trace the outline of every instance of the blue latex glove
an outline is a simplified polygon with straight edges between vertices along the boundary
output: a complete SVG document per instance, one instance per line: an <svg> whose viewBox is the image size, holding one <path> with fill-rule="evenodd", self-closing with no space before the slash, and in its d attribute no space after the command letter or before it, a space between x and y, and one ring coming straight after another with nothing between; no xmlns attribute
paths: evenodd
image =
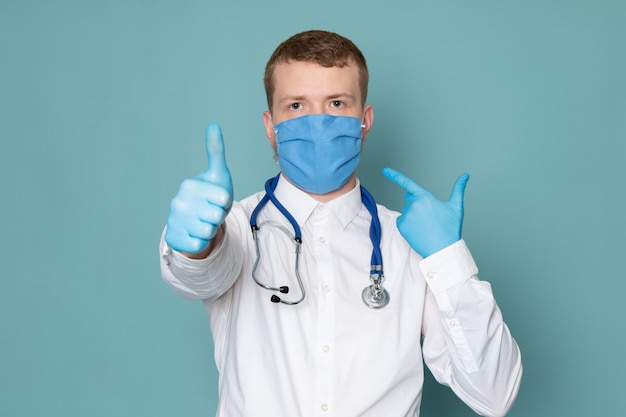
<svg viewBox="0 0 626 417"><path fill-rule="evenodd" d="M425 258L438 251L460 240L464 212L463 201L465 188L469 178L469 174L462 174L456 181L449 199L447 202L440 201L428 191L401 173L390 168L384 168L383 173L386 177L406 191L405 198L405 204L400 215L397 220L397 226L400 232L414 250Z"/></svg>
<svg viewBox="0 0 626 417"><path fill-rule="evenodd" d="M206 249L210 241L216 234L231 208L233 199L233 189L231 176L226 164L223 139L220 126L216 124L209 124L206 133L206 148L208 159L208 169L193 179L187 179L181 185L177 194L171 202L165 237L167 244L175 250L194 254Z"/></svg>

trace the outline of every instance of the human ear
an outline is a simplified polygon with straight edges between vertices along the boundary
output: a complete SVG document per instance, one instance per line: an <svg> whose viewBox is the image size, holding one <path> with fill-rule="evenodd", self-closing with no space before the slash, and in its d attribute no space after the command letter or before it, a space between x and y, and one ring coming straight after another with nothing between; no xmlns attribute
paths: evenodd
<svg viewBox="0 0 626 417"><path fill-rule="evenodd" d="M273 149L276 150L276 136L273 123L271 114L268 110L263 113L263 122L265 127L266 135Z"/></svg>

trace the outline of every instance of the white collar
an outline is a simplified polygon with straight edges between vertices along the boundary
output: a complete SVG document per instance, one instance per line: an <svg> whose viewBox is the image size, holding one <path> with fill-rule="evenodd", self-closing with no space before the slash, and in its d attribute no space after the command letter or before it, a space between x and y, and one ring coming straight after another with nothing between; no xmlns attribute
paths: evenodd
<svg viewBox="0 0 626 417"><path fill-rule="evenodd" d="M305 224L308 219L316 208L323 206L327 207L334 214L342 228L346 228L357 215L362 207L362 203L360 189L360 181L356 179L356 186L348 192L326 203L322 203L315 199L286 180L281 173L281 176L274 191L275 196L294 218L300 226Z"/></svg>

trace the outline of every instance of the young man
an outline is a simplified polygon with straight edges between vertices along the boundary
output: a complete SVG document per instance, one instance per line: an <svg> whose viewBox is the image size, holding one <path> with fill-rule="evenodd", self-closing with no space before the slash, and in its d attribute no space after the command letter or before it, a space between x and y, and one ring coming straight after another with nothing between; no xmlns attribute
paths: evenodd
<svg viewBox="0 0 626 417"><path fill-rule="evenodd" d="M354 43L332 32L310 31L295 35L279 45L266 66L265 83L269 109L263 115L265 130L282 170L279 176L267 181L265 191L234 203L231 178L225 161L223 141L218 125L210 125L207 131L208 170L193 179L184 181L173 202L160 248L162 276L184 298L202 300L211 319L219 381L218 416L419 416L423 377L423 359L439 382L448 386L479 415L504 416L516 397L522 373L520 353L501 316L488 283L478 280L475 263L461 236L464 191L468 176L461 175L454 186L450 201L442 202L397 171L385 168L384 175L407 191L402 215L376 204L354 175L362 146L374 120L372 105L365 105L368 77L365 59Z"/></svg>

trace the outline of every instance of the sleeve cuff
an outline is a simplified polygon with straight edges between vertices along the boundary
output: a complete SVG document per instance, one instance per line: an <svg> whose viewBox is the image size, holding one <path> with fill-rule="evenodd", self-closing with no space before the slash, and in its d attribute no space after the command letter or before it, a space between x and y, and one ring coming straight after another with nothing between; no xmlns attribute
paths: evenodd
<svg viewBox="0 0 626 417"><path fill-rule="evenodd" d="M420 268L431 291L436 295L462 283L478 274L478 269L470 252L465 242L461 239L453 244L439 251L424 259L420 262Z"/></svg>
<svg viewBox="0 0 626 417"><path fill-rule="evenodd" d="M166 229L164 229L161 238L160 247L161 245L160 252L164 263L172 268L180 268L190 272L197 271L205 271L213 259L219 257L219 255L222 251L224 247L224 243L226 239L226 233L221 241L211 252L206 258L200 259L194 259L186 257L181 253L171 248L165 240L165 235Z"/></svg>

